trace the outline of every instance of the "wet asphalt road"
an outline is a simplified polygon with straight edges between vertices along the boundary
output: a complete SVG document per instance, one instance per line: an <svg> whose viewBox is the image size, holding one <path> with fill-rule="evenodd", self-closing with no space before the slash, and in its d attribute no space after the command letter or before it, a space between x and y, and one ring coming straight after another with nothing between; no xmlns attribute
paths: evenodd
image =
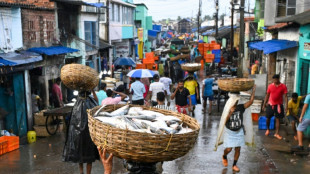
<svg viewBox="0 0 310 174"><path fill-rule="evenodd" d="M308 173L310 169L310 156L304 156L294 155L289 152L291 145L296 145L296 141L293 140L291 128L281 124L281 129L280 134L284 136L286 140L278 140L270 136L268 137L264 136L264 131L258 130L257 123L254 127L255 133L255 147L249 147L245 146L241 148L241 154L237 165L241 169L240 173L247 174L292 173ZM231 169L234 151L231 152L228 157L229 166L226 168L222 166L221 160L224 148L221 145L216 152L214 149L215 141L221 113L218 113L215 107L211 115L201 113L202 105L197 105L195 112L195 117L201 125L201 128L197 142L194 148L185 156L170 162L164 162L163 169L163 173L168 174L228 174L233 173ZM79 174L78 164L62 162L62 153L64 142L64 133L60 133L51 137L38 139L36 143L21 146L20 149L0 156L0 174L6 174L10 173L17 174ZM113 173L118 174L125 173L126 171L123 166L122 159L114 158ZM93 165L93 173L100 174L104 172L103 166L101 165L100 161L96 161ZM305 144L309 143L306 140Z"/></svg>

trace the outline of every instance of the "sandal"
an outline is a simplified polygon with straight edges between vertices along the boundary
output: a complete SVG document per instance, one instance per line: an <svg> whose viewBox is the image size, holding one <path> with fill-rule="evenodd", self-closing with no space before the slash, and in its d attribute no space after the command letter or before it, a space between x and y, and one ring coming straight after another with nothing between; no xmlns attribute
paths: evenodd
<svg viewBox="0 0 310 174"><path fill-rule="evenodd" d="M282 139L282 136L278 135L280 134L275 134L274 137L280 140Z"/></svg>

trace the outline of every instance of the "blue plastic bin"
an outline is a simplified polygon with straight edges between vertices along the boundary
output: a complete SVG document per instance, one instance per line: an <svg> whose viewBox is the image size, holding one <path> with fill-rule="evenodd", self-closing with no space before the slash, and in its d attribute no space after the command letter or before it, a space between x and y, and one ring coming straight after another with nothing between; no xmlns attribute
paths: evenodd
<svg viewBox="0 0 310 174"><path fill-rule="evenodd" d="M219 49L214 49L213 51L212 49L212 54L219 54L220 55L221 54L221 50Z"/></svg>
<svg viewBox="0 0 310 174"><path fill-rule="evenodd" d="M218 63L222 60L220 59L214 59L215 64L216 63Z"/></svg>
<svg viewBox="0 0 310 174"><path fill-rule="evenodd" d="M260 130L266 130L267 128L266 120L267 120L266 116L260 116L259 118L258 125ZM275 117L273 116L270 121L270 125L269 128L270 130L274 130L275 128Z"/></svg>

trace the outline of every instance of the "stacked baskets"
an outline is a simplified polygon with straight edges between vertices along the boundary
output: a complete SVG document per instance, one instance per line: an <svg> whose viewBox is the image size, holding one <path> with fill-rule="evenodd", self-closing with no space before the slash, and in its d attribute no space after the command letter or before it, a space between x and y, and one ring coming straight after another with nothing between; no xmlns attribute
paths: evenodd
<svg viewBox="0 0 310 174"><path fill-rule="evenodd" d="M93 69L87 66L79 64L69 64L64 66L61 70L61 79L64 84L69 88L74 90L83 91L89 91L93 89L98 85L99 81L99 76L97 72Z"/></svg>
<svg viewBox="0 0 310 174"><path fill-rule="evenodd" d="M241 78L230 78L226 79L219 79L218 81L218 85L221 90L232 92L247 91L253 88L254 84L254 80L253 79Z"/></svg>
<svg viewBox="0 0 310 174"><path fill-rule="evenodd" d="M99 109L99 106L88 111L88 124L91 137L93 141L96 145L106 149L111 153L123 159L140 162L151 162L170 161L185 155L190 149L192 149L197 139L200 128L198 121L184 114L182 114L171 111L164 110L142 106L143 109L159 112L165 115L171 115L181 119L184 125L186 125L194 130L188 133L182 134L170 134L172 135L164 134L160 135L156 134L143 133L127 130L112 127L101 122L93 117L94 113ZM111 112L125 105L110 105L105 107L102 111ZM131 108L135 105L130 105Z"/></svg>

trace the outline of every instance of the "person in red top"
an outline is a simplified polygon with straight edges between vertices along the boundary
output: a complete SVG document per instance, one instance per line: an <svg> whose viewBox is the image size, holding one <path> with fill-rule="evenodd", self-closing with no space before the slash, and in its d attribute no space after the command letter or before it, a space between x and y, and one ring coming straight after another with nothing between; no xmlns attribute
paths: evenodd
<svg viewBox="0 0 310 174"><path fill-rule="evenodd" d="M63 99L61 90L60 85L61 79L59 78L57 78L55 83L53 84L52 89L52 97L53 103L55 108L62 107L63 105Z"/></svg>
<svg viewBox="0 0 310 174"><path fill-rule="evenodd" d="M267 94L264 101L263 108L264 112L266 108L267 126L267 130L265 134L268 137L269 133L270 120L272 116L275 116L276 120L276 128L274 136L278 139L282 139L282 138L279 134L280 119L282 119L287 111L288 102L287 93L287 89L286 85L281 83L279 79L281 77L277 74L273 76L273 83L269 85L267 90ZM283 101L283 95L285 99L285 110L284 112ZM268 105L265 104L269 103L268 104Z"/></svg>

